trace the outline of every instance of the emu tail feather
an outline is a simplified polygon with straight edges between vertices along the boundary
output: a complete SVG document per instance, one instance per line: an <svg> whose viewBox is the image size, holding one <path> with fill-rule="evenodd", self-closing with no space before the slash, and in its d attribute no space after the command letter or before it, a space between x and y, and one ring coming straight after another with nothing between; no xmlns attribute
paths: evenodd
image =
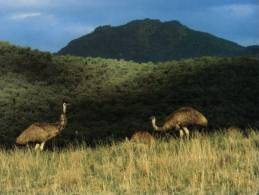
<svg viewBox="0 0 259 195"><path fill-rule="evenodd" d="M25 135L21 134L18 138L17 136L16 143L16 144L23 145L27 143L29 141L27 140Z"/></svg>

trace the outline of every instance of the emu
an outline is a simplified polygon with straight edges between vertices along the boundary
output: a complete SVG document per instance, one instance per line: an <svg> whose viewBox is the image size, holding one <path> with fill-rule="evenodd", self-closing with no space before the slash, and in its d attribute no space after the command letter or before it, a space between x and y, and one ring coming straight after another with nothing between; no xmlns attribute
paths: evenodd
<svg viewBox="0 0 259 195"><path fill-rule="evenodd" d="M67 123L66 113L67 103L63 103L63 110L60 116L60 120L58 122L54 123L47 123L43 122L39 123L34 123L31 125L26 129L17 137L16 142L16 143L20 145L24 145L28 143L29 142L36 142L35 149L36 151L39 147L41 151L42 151L44 147L46 141L47 141L58 135L65 127Z"/></svg>
<svg viewBox="0 0 259 195"><path fill-rule="evenodd" d="M141 142L147 144L152 144L155 140L153 136L147 131L138 131L134 133L130 139L130 141L137 142Z"/></svg>
<svg viewBox="0 0 259 195"><path fill-rule="evenodd" d="M177 110L171 114L166 118L164 123L161 128L156 125L156 120L155 116L152 116L151 119L152 125L155 131L166 131L174 128L180 132L180 137L183 137L185 133L188 138L189 136L189 131L187 127L190 126L194 125L206 127L208 123L208 121L204 115L195 109L191 107L181 107L181 108Z"/></svg>

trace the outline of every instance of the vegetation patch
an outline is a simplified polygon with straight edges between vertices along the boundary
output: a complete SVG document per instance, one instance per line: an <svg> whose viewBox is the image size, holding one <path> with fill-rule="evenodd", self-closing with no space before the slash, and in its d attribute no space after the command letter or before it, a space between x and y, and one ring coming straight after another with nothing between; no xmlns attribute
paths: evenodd
<svg viewBox="0 0 259 195"><path fill-rule="evenodd" d="M158 63L138 63L131 61L84 57L62 56L57 56L31 49L17 47L4 43L0 43L0 143L4 145L13 145L18 134L34 122L54 122L59 120L59 115L63 101L72 103L67 112L68 120L68 126L55 141L59 145L69 144L74 140L82 140L90 143L100 139L121 138L132 135L135 129L152 129L149 117L153 115L157 116L159 126L165 117L181 106L193 106L207 117L209 125L208 130L212 131L216 128L226 128L231 126L246 127L258 127L259 108L258 104L259 90L259 58L245 57L226 58L222 57L205 57Z"/></svg>

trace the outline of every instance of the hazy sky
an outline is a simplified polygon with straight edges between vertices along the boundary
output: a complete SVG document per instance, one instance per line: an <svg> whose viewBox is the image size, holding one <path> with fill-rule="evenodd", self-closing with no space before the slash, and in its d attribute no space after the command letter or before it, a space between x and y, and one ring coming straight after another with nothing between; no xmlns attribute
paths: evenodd
<svg viewBox="0 0 259 195"><path fill-rule="evenodd" d="M159 19L162 21L177 20L193 29L205 31L236 42L242 45L259 44L259 0L0 0L0 40L5 40L18 45L28 46L42 50L51 51L56 51L65 46L71 40L85 34L89 33L96 27L100 25L120 25L128 22L134 19L142 19L146 18Z"/></svg>

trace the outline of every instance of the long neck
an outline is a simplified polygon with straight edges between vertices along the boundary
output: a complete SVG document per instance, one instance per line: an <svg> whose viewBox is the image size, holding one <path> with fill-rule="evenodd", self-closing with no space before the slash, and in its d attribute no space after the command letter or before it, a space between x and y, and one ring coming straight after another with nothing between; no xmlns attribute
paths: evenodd
<svg viewBox="0 0 259 195"><path fill-rule="evenodd" d="M63 103L63 114L66 114L66 103Z"/></svg>
<svg viewBox="0 0 259 195"><path fill-rule="evenodd" d="M162 127L158 127L156 124L156 120L154 117L152 120L152 125L155 131L163 131L166 130Z"/></svg>
<svg viewBox="0 0 259 195"><path fill-rule="evenodd" d="M66 114L64 113L62 113L60 117L59 126L59 130L63 130L65 127L67 123L67 121Z"/></svg>

